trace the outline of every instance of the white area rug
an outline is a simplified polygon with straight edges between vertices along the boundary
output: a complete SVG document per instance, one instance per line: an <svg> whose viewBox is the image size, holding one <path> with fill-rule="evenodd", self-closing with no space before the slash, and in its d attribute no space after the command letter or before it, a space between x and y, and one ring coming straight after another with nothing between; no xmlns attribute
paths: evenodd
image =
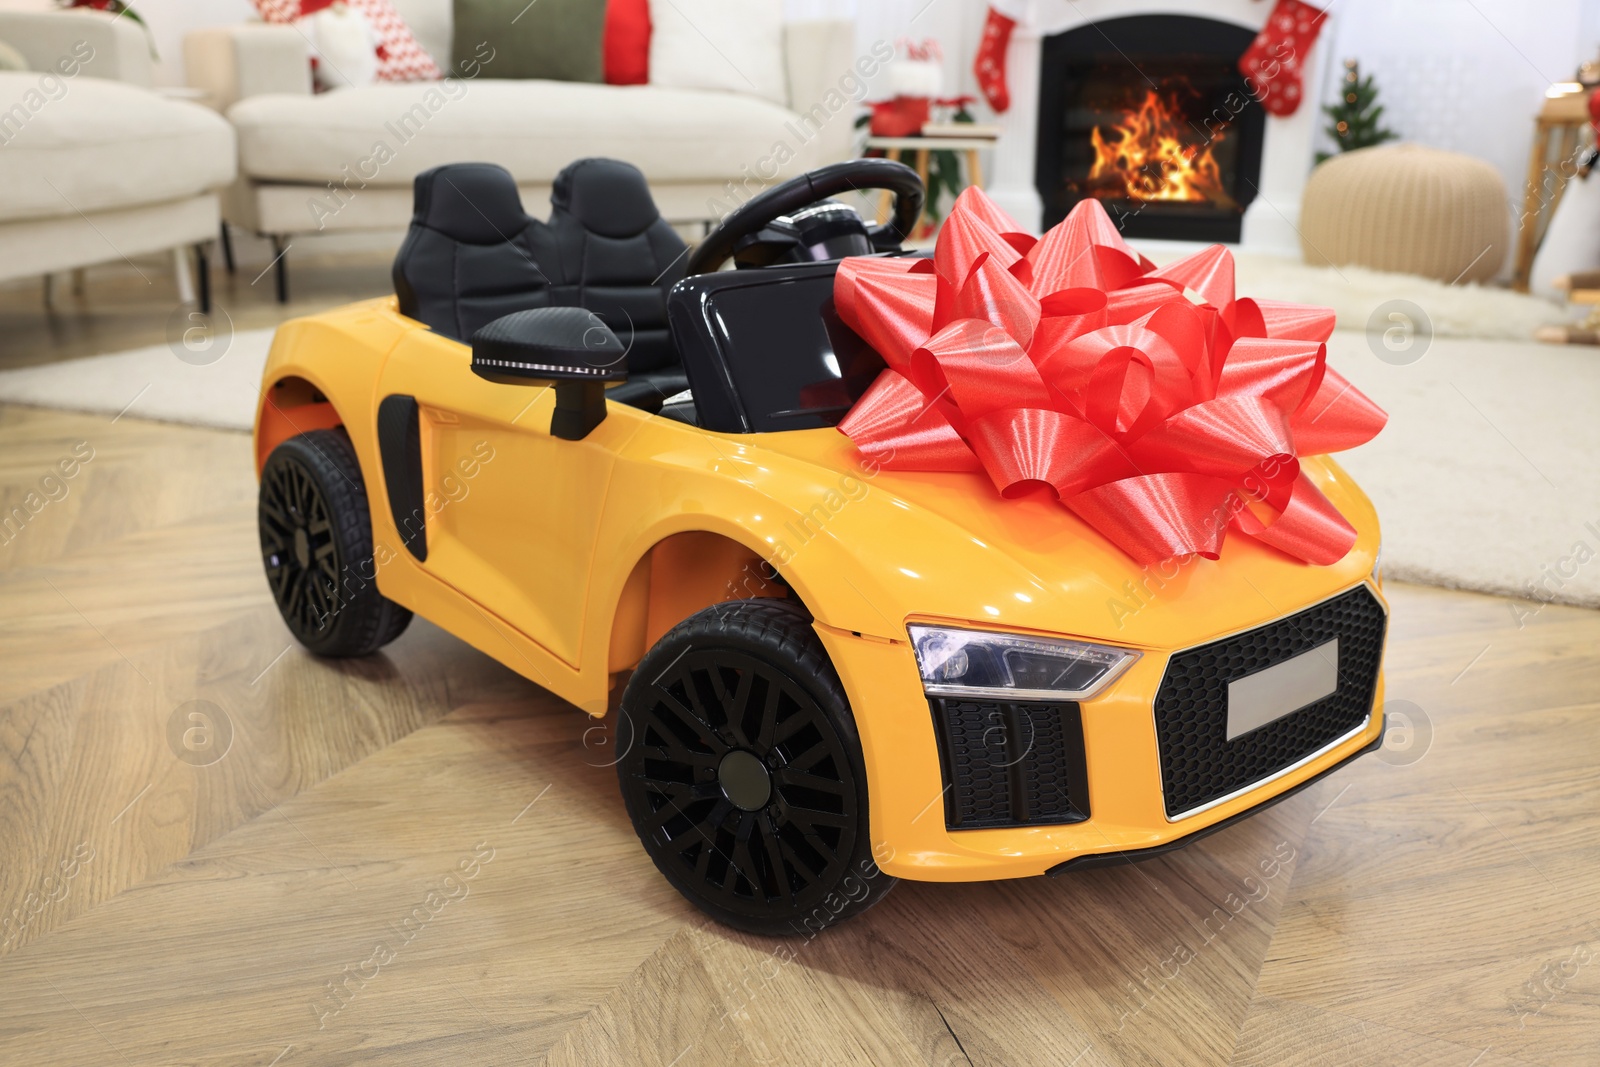
<svg viewBox="0 0 1600 1067"><path fill-rule="evenodd" d="M261 377L274 330L238 331L212 363L198 363L181 360L172 347L164 344L122 352L0 372L0 401L63 409L249 431L253 427ZM177 346L191 360L212 359L212 352L196 352Z"/></svg>
<svg viewBox="0 0 1600 1067"><path fill-rule="evenodd" d="M1335 457L1375 500L1385 532L1384 564L1387 577L1514 596L1600 607L1600 391L1600 348L1437 338L1417 362L1399 367L1379 360L1360 331L1338 330L1330 342L1330 363L1389 412L1390 422L1373 442Z"/></svg>
<svg viewBox="0 0 1600 1067"><path fill-rule="evenodd" d="M1570 322L1575 314L1543 299L1496 288L1473 285L1449 286L1429 279L1352 267L1310 267L1297 260L1267 255L1247 253L1236 255L1236 286L1238 294L1334 308L1341 328L1363 330L1381 305L1399 299L1416 304L1431 323L1433 336L1520 340L1530 339L1539 326Z"/></svg>
<svg viewBox="0 0 1600 1067"><path fill-rule="evenodd" d="M1371 272L1345 272L1352 284L1342 288L1315 280L1326 272L1291 263L1262 265L1261 257L1242 258L1239 291L1265 297L1330 302L1339 308L1343 325L1330 344L1330 361L1391 413L1390 423L1373 443L1338 457L1376 501L1385 528L1385 569L1390 578L1600 607L1600 363L1600 349L1444 336L1477 330L1525 337L1548 304L1511 293L1441 286L1405 277L1392 284ZM0 401L249 430L271 331L239 332L222 358L204 367L185 363L167 345L0 373ZM1363 328L1372 307L1400 296L1426 308L1436 334L1416 362L1399 366L1378 359Z"/></svg>

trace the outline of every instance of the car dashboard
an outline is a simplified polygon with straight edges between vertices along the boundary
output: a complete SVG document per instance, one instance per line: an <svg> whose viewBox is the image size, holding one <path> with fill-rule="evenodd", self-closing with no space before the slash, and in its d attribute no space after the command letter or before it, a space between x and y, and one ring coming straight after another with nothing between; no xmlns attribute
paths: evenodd
<svg viewBox="0 0 1600 1067"><path fill-rule="evenodd" d="M756 433L835 426L885 367L883 359L840 319L833 305L833 286L839 260L820 263L775 266L698 275L678 283L668 295L668 319L691 389L692 398L670 397L660 413L720 433Z"/></svg>

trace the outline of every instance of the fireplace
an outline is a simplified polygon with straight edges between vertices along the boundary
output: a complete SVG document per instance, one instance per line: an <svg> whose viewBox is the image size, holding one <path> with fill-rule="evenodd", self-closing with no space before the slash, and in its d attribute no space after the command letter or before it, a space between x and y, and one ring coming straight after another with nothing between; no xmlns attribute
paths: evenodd
<svg viewBox="0 0 1600 1067"><path fill-rule="evenodd" d="M1237 77L1233 62L1263 25L1273 5L1255 0L1009 0L1003 6L1018 19L1006 60L1012 107L995 117L1001 129L986 190L1000 207L1033 233L1048 220L1041 188L1053 190L1048 222L1056 220L1072 201L1059 187L1067 176L1058 153L1049 168L1051 178L1041 183L1040 155L1050 141L1059 154L1068 117L1059 112L1047 124L1042 119L1045 48L1052 53L1051 83L1059 89L1068 35L1085 28L1092 36L1073 61L1087 68L1093 51L1114 51L1100 31L1112 26L1111 39L1158 83L1179 71L1163 66L1177 54L1195 50L1196 38L1168 38L1161 48L1152 47L1153 37L1116 29L1127 22L1177 25L1205 24L1206 51L1229 52L1228 77ZM1323 118L1313 101L1323 98L1338 74L1329 70L1324 42L1336 38L1340 5L1330 5L1319 43L1299 60L1307 101L1291 116L1265 115L1252 103L1249 121L1263 124L1246 132L1244 112L1234 119L1231 145L1225 140L1211 149L1219 164L1230 161L1217 153L1232 153L1233 180L1244 187L1230 194L1245 209L1236 229L1228 227L1243 247L1299 257L1300 243L1297 227L1301 195L1313 164L1314 142ZM1146 204L1128 227L1143 227L1151 219L1206 211L1163 202ZM1103 142L1113 142L1118 121L1101 122ZM1089 133L1081 109L1075 122L1085 139L1078 146L1087 152ZM1191 72L1189 86L1199 93L1215 92L1209 88ZM1214 31L1228 35L1226 44L1217 44L1209 37ZM1192 250L1199 242L1179 240L1175 244ZM1116 56L1126 70L1134 69L1125 58ZM1253 167L1260 177L1246 183ZM1247 154L1246 139L1257 143Z"/></svg>
<svg viewBox="0 0 1600 1067"><path fill-rule="evenodd" d="M1244 213L1258 192L1267 113L1250 95L1236 63L1256 34L1246 27L1207 18L1164 14L1114 18L1080 26L1043 39L1039 84L1036 181L1046 227L1059 222L1080 199L1097 198L1127 237L1238 243Z"/></svg>

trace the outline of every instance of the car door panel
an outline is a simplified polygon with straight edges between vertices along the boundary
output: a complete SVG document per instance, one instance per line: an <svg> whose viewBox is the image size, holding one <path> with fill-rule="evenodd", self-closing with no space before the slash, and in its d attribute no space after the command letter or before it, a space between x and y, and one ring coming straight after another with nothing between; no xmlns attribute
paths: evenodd
<svg viewBox="0 0 1600 1067"><path fill-rule="evenodd" d="M392 508L401 542L409 541L421 567L572 666L578 666L595 537L615 456L604 434L577 442L553 438L548 430L555 397L548 387L494 384L471 373L469 348L433 333L419 331L400 341L387 362L379 383L380 426L385 404L398 416L404 403L391 398L412 398L421 466L420 493L384 461L385 490L393 506L397 493L409 507ZM419 537L398 516L412 516L419 497L423 516ZM399 449L405 449L404 427L390 428Z"/></svg>

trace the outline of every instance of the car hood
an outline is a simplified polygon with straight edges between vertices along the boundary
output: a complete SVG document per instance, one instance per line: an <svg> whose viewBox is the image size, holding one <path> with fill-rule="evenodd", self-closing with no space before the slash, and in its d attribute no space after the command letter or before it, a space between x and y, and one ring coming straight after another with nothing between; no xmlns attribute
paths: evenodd
<svg viewBox="0 0 1600 1067"><path fill-rule="evenodd" d="M824 622L903 641L906 619L920 617L974 623L984 627L1065 634L1150 649L1181 648L1287 615L1360 582L1373 572L1379 541L1378 521L1369 500L1340 468L1326 457L1304 460L1303 469L1358 531L1357 545L1332 566L1312 566L1287 557L1242 534L1229 533L1219 560L1192 559L1140 566L1044 491L1018 499L1004 499L982 473L869 472L848 440L832 429L747 436L748 457L785 483L781 528L767 534L777 566L804 586L813 567L839 573L863 602L836 612L812 605Z"/></svg>

